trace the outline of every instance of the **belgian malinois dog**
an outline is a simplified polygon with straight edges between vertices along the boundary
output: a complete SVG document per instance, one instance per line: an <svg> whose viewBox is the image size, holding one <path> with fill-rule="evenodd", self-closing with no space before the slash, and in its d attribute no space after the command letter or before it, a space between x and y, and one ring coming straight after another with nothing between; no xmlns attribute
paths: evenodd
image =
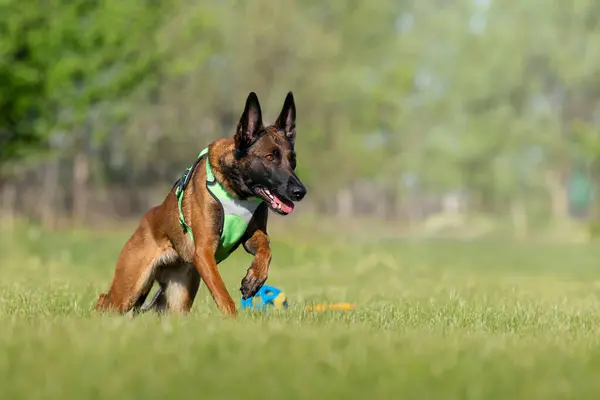
<svg viewBox="0 0 600 400"><path fill-rule="evenodd" d="M296 109L292 92L288 93L279 116L273 125L263 126L261 109L256 93L250 92L234 136L214 141L200 155L196 161L176 183L163 202L146 213L136 230L124 246L117 261L114 275L109 291L100 295L96 307L100 311L112 310L121 313L146 311L151 309L186 314L191 308L202 279L205 283L218 307L225 315L236 316L236 307L216 266L241 244L254 258L241 283L242 298L246 299L254 295L267 280L271 257L267 226L268 208L281 216L293 212L295 202L302 200L308 191L295 173L296 155L294 150ZM149 305L143 304L155 281L161 286Z"/></svg>

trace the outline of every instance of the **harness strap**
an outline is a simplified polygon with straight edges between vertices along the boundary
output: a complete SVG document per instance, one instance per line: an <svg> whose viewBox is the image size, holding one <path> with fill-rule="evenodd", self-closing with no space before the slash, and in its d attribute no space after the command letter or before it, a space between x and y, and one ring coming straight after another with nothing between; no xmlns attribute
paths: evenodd
<svg viewBox="0 0 600 400"><path fill-rule="evenodd" d="M179 215L179 222L184 232L188 233L192 241L194 243L194 239L191 228L185 221L185 219L182 210L182 204L184 191L178 187L177 186L176 192L176 196L178 201Z"/></svg>
<svg viewBox="0 0 600 400"><path fill-rule="evenodd" d="M186 171L180 179L179 179L175 193L177 199L179 212L179 222L184 232L188 233L193 243L194 239L191 227L186 223L182 208L182 204L185 190L190 182L193 172L202 159L204 159L208 152L207 148L200 152L196 160L192 166L186 169ZM208 157L206 157L207 161L206 163L207 169L207 178L213 175L208 161Z"/></svg>

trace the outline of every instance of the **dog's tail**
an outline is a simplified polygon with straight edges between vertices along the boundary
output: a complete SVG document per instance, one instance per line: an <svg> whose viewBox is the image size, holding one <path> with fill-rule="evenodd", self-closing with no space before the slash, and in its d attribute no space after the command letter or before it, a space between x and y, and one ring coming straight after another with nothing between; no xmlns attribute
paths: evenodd
<svg viewBox="0 0 600 400"><path fill-rule="evenodd" d="M152 298L148 303L144 304L140 307L140 312L145 312L155 307L159 308L159 301L164 295L163 288L159 285L158 289Z"/></svg>

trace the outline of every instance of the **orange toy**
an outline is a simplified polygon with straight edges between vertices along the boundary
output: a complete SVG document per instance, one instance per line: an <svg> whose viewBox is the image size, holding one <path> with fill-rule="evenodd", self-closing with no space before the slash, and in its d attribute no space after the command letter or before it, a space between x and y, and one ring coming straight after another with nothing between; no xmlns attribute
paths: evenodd
<svg viewBox="0 0 600 400"><path fill-rule="evenodd" d="M304 308L307 310L317 311L334 310L342 310L347 311L356 308L356 304L348 303L333 303L329 304L322 304L308 305Z"/></svg>

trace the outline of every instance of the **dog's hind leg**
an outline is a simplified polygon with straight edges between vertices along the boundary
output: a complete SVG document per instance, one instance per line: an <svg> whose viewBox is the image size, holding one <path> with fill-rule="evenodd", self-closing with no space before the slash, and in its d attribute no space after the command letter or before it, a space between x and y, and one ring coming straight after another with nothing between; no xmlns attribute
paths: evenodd
<svg viewBox="0 0 600 400"><path fill-rule="evenodd" d="M168 277L165 287L165 294L167 306L170 312L181 314L186 314L190 311L199 288L201 278L195 266L191 263L182 263L179 268L175 269Z"/></svg>
<svg viewBox="0 0 600 400"><path fill-rule="evenodd" d="M159 283L160 287L148 305L143 306L142 310L145 311L153 310L157 312L162 312L166 310L179 314L187 314L190 310L199 288L201 279L194 265L190 263L181 262L177 264L161 267L156 275L156 279Z"/></svg>
<svg viewBox="0 0 600 400"><path fill-rule="evenodd" d="M121 313L125 313L131 310L138 311L145 300L154 282L156 271L158 266L173 262L178 256L167 241L160 243L154 238L152 231L146 219L143 219L139 227L125 245L118 259L114 276L109 291L101 295L96 306L97 311L115 311Z"/></svg>

